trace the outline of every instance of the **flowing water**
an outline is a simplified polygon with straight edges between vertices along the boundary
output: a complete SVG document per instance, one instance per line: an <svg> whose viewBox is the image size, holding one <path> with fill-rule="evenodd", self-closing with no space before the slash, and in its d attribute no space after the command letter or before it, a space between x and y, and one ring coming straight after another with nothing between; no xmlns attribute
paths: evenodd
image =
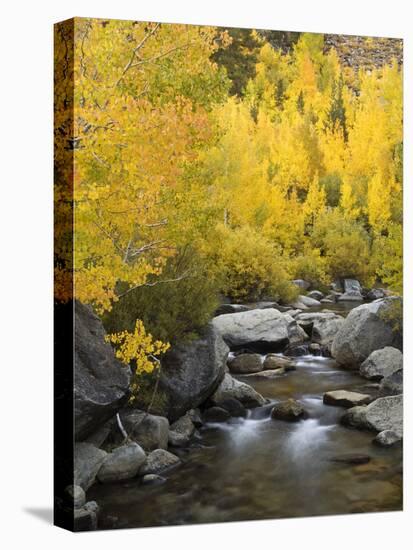
<svg viewBox="0 0 413 550"><path fill-rule="evenodd" d="M304 355L296 360L297 369L275 379L238 378L247 382L271 402L266 406L250 410L247 419L233 419L227 423L204 425L199 434L199 438L191 448L181 453L183 464L165 474L166 482L156 486L144 486L137 480L109 485L95 485L87 495L101 506L100 528L138 527L309 516L333 514L398 510L402 509L402 452L400 448L385 449L371 444L374 434L345 428L338 423L344 409L322 404L323 392L336 389L365 389L366 381L354 373L340 369L332 359ZM300 400L309 414L309 418L293 423L270 419L270 412L274 403L290 397ZM370 463L357 465L331 461L331 458L346 454L363 454L371 456Z"/></svg>

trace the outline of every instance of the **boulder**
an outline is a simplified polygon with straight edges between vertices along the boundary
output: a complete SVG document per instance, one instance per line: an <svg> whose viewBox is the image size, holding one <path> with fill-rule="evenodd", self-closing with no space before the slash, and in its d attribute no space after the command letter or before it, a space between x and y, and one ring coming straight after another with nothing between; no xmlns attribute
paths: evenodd
<svg viewBox="0 0 413 550"><path fill-rule="evenodd" d="M302 279L295 279L297 280L293 280L292 283L302 289L307 290L311 287L311 283L306 281Z"/></svg>
<svg viewBox="0 0 413 550"><path fill-rule="evenodd" d="M120 417L123 425L130 439L138 444L146 451L150 451L159 448L166 449L168 445L169 422L167 418L161 416L153 415L137 409L128 409L120 412Z"/></svg>
<svg viewBox="0 0 413 550"><path fill-rule="evenodd" d="M238 374L247 374L262 371L263 367L261 356L257 354L251 354L245 353L236 356L228 363L229 369L231 373Z"/></svg>
<svg viewBox="0 0 413 550"><path fill-rule="evenodd" d="M86 438L85 442L90 443L96 447L101 448L109 436L112 431L113 431L116 420L117 419L113 418L109 420L90 435Z"/></svg>
<svg viewBox="0 0 413 550"><path fill-rule="evenodd" d="M379 432L386 430L394 431L400 437L402 437L403 427L403 395L383 397L377 399L368 405L364 406L357 406L349 409L340 420L345 425L362 429L373 430Z"/></svg>
<svg viewBox="0 0 413 550"><path fill-rule="evenodd" d="M356 307L349 314L333 339L331 353L340 365L350 368L356 368L375 350L390 346L401 349L402 344L401 319L392 319L401 303L401 299L389 297Z"/></svg>
<svg viewBox="0 0 413 550"><path fill-rule="evenodd" d="M280 306L277 302L273 301L260 301L249 305L249 309L268 309L273 308L277 309L282 312L288 309L284 306Z"/></svg>
<svg viewBox="0 0 413 550"><path fill-rule="evenodd" d="M314 290L307 293L307 297L309 297L320 302L325 296L322 292L317 290Z"/></svg>
<svg viewBox="0 0 413 550"><path fill-rule="evenodd" d="M168 436L168 442L169 446L174 447L184 447L188 446L189 442L189 439L184 435L174 431L170 430Z"/></svg>
<svg viewBox="0 0 413 550"><path fill-rule="evenodd" d="M339 293L340 295L343 291L343 286L340 280L336 280L332 283L331 283L330 287L334 293Z"/></svg>
<svg viewBox="0 0 413 550"><path fill-rule="evenodd" d="M384 289L372 289L367 293L366 298L367 299L373 301L375 300L384 298L386 295Z"/></svg>
<svg viewBox="0 0 413 550"><path fill-rule="evenodd" d="M299 402L293 399L288 399L287 401L281 402L275 405L271 411L271 418L276 419L295 422L300 420L306 416L306 412L302 406Z"/></svg>
<svg viewBox="0 0 413 550"><path fill-rule="evenodd" d="M238 400L234 398L230 398L223 400L220 404L221 408L225 409L232 417L247 417L247 412L245 408L242 403Z"/></svg>
<svg viewBox="0 0 413 550"><path fill-rule="evenodd" d="M279 355L273 354L268 354L265 358L263 366L265 370L272 370L276 369L283 368L287 371L288 370L295 370L295 365L294 361L290 358Z"/></svg>
<svg viewBox="0 0 413 550"><path fill-rule="evenodd" d="M98 520L99 508L98 504L94 501L89 501L83 506L74 510L74 532L97 530Z"/></svg>
<svg viewBox="0 0 413 550"><path fill-rule="evenodd" d="M402 439L400 435L395 432L391 430L384 430L379 432L373 440L373 443L383 447L390 447L396 444L401 442Z"/></svg>
<svg viewBox="0 0 413 550"><path fill-rule="evenodd" d="M403 355L399 349L387 346L387 347L373 351L361 365L360 370L360 375L368 379L375 380L379 380L390 375L394 372L402 368L403 364Z"/></svg>
<svg viewBox="0 0 413 550"><path fill-rule="evenodd" d="M205 410L203 418L205 422L224 422L228 420L231 415L227 410L222 407L218 406L214 406Z"/></svg>
<svg viewBox="0 0 413 550"><path fill-rule="evenodd" d="M179 464L180 460L177 456L163 449L156 449L149 454L145 463L140 470L140 474L144 476L148 474L156 474L171 468Z"/></svg>
<svg viewBox="0 0 413 550"><path fill-rule="evenodd" d="M188 411L187 413L171 425L168 438L169 444L173 446L180 447L188 445L195 431L195 426L192 420L191 415Z"/></svg>
<svg viewBox="0 0 413 550"><path fill-rule="evenodd" d="M74 485L79 485L85 492L93 484L100 468L107 456L106 452L96 447L89 443L82 442L75 444L74 455Z"/></svg>
<svg viewBox="0 0 413 550"><path fill-rule="evenodd" d="M192 409L190 410L186 413L189 417L196 428L197 428L201 427L203 423L202 420L201 416L200 411L197 407L196 409Z"/></svg>
<svg viewBox="0 0 413 550"><path fill-rule="evenodd" d="M192 437L195 431L195 427L191 415L188 411L186 414L173 423L170 427L171 430L181 434L188 438L188 441Z"/></svg>
<svg viewBox="0 0 413 550"><path fill-rule="evenodd" d="M138 473L140 468L146 461L146 455L143 449L135 442L131 442L114 449L111 453L107 455L97 475L99 481L103 483L107 483L134 478Z"/></svg>
<svg viewBox="0 0 413 550"><path fill-rule="evenodd" d="M240 312L247 311L252 308L245 305L239 304L222 304L216 310L214 315L215 317L220 315L236 313Z"/></svg>
<svg viewBox="0 0 413 550"><path fill-rule="evenodd" d="M361 284L360 284L358 280L354 279L347 278L343 280L343 288L344 292L357 292L361 294L362 290Z"/></svg>
<svg viewBox="0 0 413 550"><path fill-rule="evenodd" d="M159 386L159 391L165 399L164 413L172 421L176 420L190 409L195 408L205 401L217 387L223 378L229 349L221 337L220 332L215 324L219 325L223 321L236 315L246 315L252 312L221 315L208 324L199 338L188 343L175 345L162 357L162 371Z"/></svg>
<svg viewBox="0 0 413 550"><path fill-rule="evenodd" d="M163 484L166 480L165 478L157 474L147 474L143 476L141 481L143 485L158 485Z"/></svg>
<svg viewBox="0 0 413 550"><path fill-rule="evenodd" d="M331 344L335 336L344 323L344 318L332 312L318 312L316 313L301 313L296 318L297 323L303 328L305 328L310 331L312 341L321 345L327 345Z"/></svg>
<svg viewBox="0 0 413 550"><path fill-rule="evenodd" d="M305 309L313 307L318 307L321 305L319 300L316 300L308 296L300 295L297 298L291 305L294 308L301 309Z"/></svg>
<svg viewBox="0 0 413 550"><path fill-rule="evenodd" d="M271 379L276 378L286 373L285 367L281 367L279 368L268 370L264 370L258 373L248 374L250 375L245 375L247 378L250 377L265 379Z"/></svg>
<svg viewBox="0 0 413 550"><path fill-rule="evenodd" d="M359 405L363 405L367 404L371 402L371 397L370 395L358 393L345 390L333 390L335 391L326 392L323 397L324 404L336 406L340 406L348 408L353 407Z"/></svg>
<svg viewBox="0 0 413 550"><path fill-rule="evenodd" d="M213 324L215 328L227 344L232 348L240 347L253 344L258 347L269 348L280 348L288 342L288 329L289 321L282 313L275 309L270 308L268 309L260 309L228 315L220 316L213 319Z"/></svg>
<svg viewBox="0 0 413 550"><path fill-rule="evenodd" d="M297 357L304 356L309 354L309 346L307 345L297 345L293 346L288 346L284 351L284 355L288 357Z"/></svg>
<svg viewBox="0 0 413 550"><path fill-rule="evenodd" d="M295 319L288 314L284 314L289 323L287 328L289 344L292 345L297 345L302 343L309 339L309 337L305 330L299 325Z"/></svg>
<svg viewBox="0 0 413 550"><path fill-rule="evenodd" d="M362 294L356 291L349 291L337 297L337 301L340 302L361 302L364 300Z"/></svg>
<svg viewBox="0 0 413 550"><path fill-rule="evenodd" d="M128 396L131 373L129 368L115 358L113 350L110 344L105 342L105 332L101 321L94 313L91 307L75 301L74 310L74 325L75 329L74 342L74 414L75 436L76 440L84 440L115 414L126 401Z"/></svg>
<svg viewBox="0 0 413 550"><path fill-rule="evenodd" d="M213 404L220 406L222 402L230 398L238 399L244 406L250 407L263 406L265 403L265 399L249 385L235 379L228 373L226 373L223 380L215 392L210 398Z"/></svg>
<svg viewBox="0 0 413 550"><path fill-rule="evenodd" d="M309 348L308 348L311 354L318 356L322 355L323 350L321 345L317 343L314 342L309 345Z"/></svg>
<svg viewBox="0 0 413 550"><path fill-rule="evenodd" d="M70 485L65 488L64 495L65 493L65 499L69 505L75 508L79 508L83 506L86 502L86 497L85 492L81 486L77 485Z"/></svg>
<svg viewBox="0 0 413 550"><path fill-rule="evenodd" d="M403 369L400 369L383 378L380 384L379 389L379 393L382 395L398 395L403 393Z"/></svg>

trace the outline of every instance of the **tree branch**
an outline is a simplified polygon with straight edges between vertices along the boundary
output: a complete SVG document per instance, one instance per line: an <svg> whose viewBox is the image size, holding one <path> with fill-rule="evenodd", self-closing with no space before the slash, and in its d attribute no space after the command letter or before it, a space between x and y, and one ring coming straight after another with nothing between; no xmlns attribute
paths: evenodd
<svg viewBox="0 0 413 550"><path fill-rule="evenodd" d="M138 45L133 49L131 57L127 64L125 66L123 70L121 75L117 81L115 85L115 87L117 87L123 79L128 70L132 67L133 62L138 52L144 45L149 38L155 34L155 33L158 29L161 23L157 23L153 29L148 33L147 33Z"/></svg>
<svg viewBox="0 0 413 550"><path fill-rule="evenodd" d="M190 274L190 271L187 271L183 273L175 278L174 278L159 280L149 283L145 283L139 284L129 288L129 289L122 293L117 295L118 299L119 298L123 297L132 291L138 288L143 287L153 287L159 284L169 283L176 282L189 278Z"/></svg>

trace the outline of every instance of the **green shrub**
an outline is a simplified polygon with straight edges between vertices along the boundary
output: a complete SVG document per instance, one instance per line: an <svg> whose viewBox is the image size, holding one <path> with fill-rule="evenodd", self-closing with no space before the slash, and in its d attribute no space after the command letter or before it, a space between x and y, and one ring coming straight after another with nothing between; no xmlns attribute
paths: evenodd
<svg viewBox="0 0 413 550"><path fill-rule="evenodd" d="M185 247L175 256L169 259L161 275L155 279L147 281L151 286L142 286L127 293L114 304L112 310L104 316L103 320L106 330L111 333L123 330L133 331L137 319L142 320L146 330L155 338L171 344L190 339L196 336L198 330L208 322L218 304L217 293L217 284L213 277L209 276L204 262L194 252L191 248Z"/></svg>

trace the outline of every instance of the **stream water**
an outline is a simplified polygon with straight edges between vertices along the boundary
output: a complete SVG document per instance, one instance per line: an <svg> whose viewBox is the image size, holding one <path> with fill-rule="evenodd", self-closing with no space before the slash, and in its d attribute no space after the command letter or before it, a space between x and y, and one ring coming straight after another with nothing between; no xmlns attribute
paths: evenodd
<svg viewBox="0 0 413 550"><path fill-rule="evenodd" d="M109 485L95 485L87 495L101 506L100 528L120 528L295 517L350 513L402 510L402 452L400 448L385 449L371 444L374 434L345 428L338 423L344 409L323 404L322 397L324 392L336 389L365 389L366 381L353 372L340 369L332 359L305 355L296 359L296 370L274 379L238 378L247 382L271 402L266 406L250 410L247 419L233 419L227 423L207 424L201 430L196 444L181 455L183 464L165 474L166 482L157 486L144 486L137 480ZM270 419L270 412L274 403L290 397L299 400L309 413L309 418L293 423ZM343 454L364 454L371 457L370 462L356 465L330 461Z"/></svg>

